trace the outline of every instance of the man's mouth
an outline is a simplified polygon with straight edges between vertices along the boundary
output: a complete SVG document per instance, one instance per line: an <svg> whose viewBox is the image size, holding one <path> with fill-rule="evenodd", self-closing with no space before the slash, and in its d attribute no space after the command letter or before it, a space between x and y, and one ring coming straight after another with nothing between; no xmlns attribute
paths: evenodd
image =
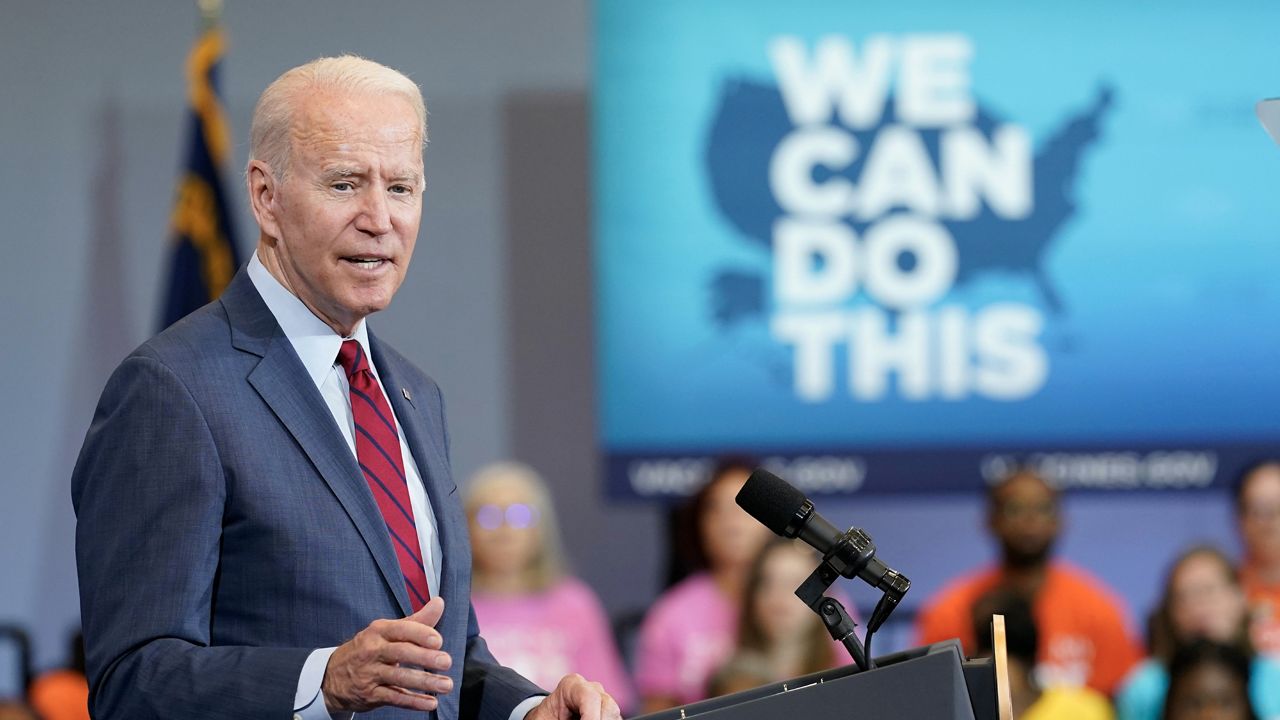
<svg viewBox="0 0 1280 720"><path fill-rule="evenodd" d="M390 261L387 258L374 256L348 256L341 258L343 261L361 269L375 269Z"/></svg>

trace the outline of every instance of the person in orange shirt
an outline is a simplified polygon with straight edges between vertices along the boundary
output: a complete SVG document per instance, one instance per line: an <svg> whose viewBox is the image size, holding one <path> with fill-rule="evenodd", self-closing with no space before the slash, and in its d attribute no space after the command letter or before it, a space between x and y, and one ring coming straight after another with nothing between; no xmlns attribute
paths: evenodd
<svg viewBox="0 0 1280 720"><path fill-rule="evenodd" d="M1106 697L1090 687L1056 687L1042 688L1034 672L1039 646L1039 635L1031 606L1024 597L999 590L994 590L975 601L973 624L979 656L988 657L994 653L991 623L992 615L998 614L1004 616L1008 679L1014 720L1114 720L1115 715Z"/></svg>
<svg viewBox="0 0 1280 720"><path fill-rule="evenodd" d="M40 676L33 684L30 694L30 703L39 713L42 720L89 720L88 702L89 692L87 680L83 673L67 669L48 672Z"/></svg>
<svg viewBox="0 0 1280 720"><path fill-rule="evenodd" d="M926 603L916 622L919 640L923 645L959 637L968 655L977 651L973 628L973 605L993 589L1025 597L1032 605L1040 639L1036 674L1041 686L1087 686L1110 696L1126 673L1141 658L1141 650L1129 630L1126 609L1113 592L1084 571L1052 557L1052 550L1061 530L1058 492L1037 474L1023 468L995 484L989 489L987 526L1001 548L1000 565L983 569L953 581Z"/></svg>
<svg viewBox="0 0 1280 720"><path fill-rule="evenodd" d="M76 631L71 641L69 667L47 672L39 676L31 685L28 692L29 702L43 720L89 720L88 702L89 690L85 672L83 635Z"/></svg>
<svg viewBox="0 0 1280 720"><path fill-rule="evenodd" d="M1244 548L1244 557L1240 571L1241 580L1249 603L1252 619L1251 638L1256 651L1263 654L1280 655L1280 460L1273 459L1253 464L1242 473L1235 487L1237 521Z"/></svg>

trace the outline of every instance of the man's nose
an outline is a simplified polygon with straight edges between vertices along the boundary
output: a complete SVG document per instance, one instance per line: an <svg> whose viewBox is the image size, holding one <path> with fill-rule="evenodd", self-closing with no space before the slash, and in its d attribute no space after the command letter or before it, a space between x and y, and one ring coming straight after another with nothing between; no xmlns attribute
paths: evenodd
<svg viewBox="0 0 1280 720"><path fill-rule="evenodd" d="M392 226L388 200L384 192L380 189L371 188L364 196L360 214L356 219L356 229L373 236L380 236L391 232Z"/></svg>

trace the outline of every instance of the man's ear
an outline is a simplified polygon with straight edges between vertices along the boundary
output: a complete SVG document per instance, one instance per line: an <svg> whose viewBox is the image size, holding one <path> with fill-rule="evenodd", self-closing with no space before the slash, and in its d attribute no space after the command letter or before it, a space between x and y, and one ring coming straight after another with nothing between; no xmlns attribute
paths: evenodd
<svg viewBox="0 0 1280 720"><path fill-rule="evenodd" d="M272 238L280 238L276 201L279 185L274 174L269 166L260 160L250 160L246 172L246 185L252 211L259 227L264 234Z"/></svg>

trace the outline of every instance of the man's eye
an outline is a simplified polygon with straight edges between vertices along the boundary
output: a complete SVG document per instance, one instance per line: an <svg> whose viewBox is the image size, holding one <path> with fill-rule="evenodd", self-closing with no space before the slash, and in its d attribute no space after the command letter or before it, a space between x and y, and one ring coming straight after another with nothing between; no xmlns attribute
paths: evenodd
<svg viewBox="0 0 1280 720"><path fill-rule="evenodd" d="M345 181L341 181L332 184L332 188L339 191L347 191L353 189L353 184L349 182Z"/></svg>
<svg viewBox="0 0 1280 720"><path fill-rule="evenodd" d="M393 185L390 189L392 193L399 194L412 194L412 188L406 185L399 184L397 185Z"/></svg>

